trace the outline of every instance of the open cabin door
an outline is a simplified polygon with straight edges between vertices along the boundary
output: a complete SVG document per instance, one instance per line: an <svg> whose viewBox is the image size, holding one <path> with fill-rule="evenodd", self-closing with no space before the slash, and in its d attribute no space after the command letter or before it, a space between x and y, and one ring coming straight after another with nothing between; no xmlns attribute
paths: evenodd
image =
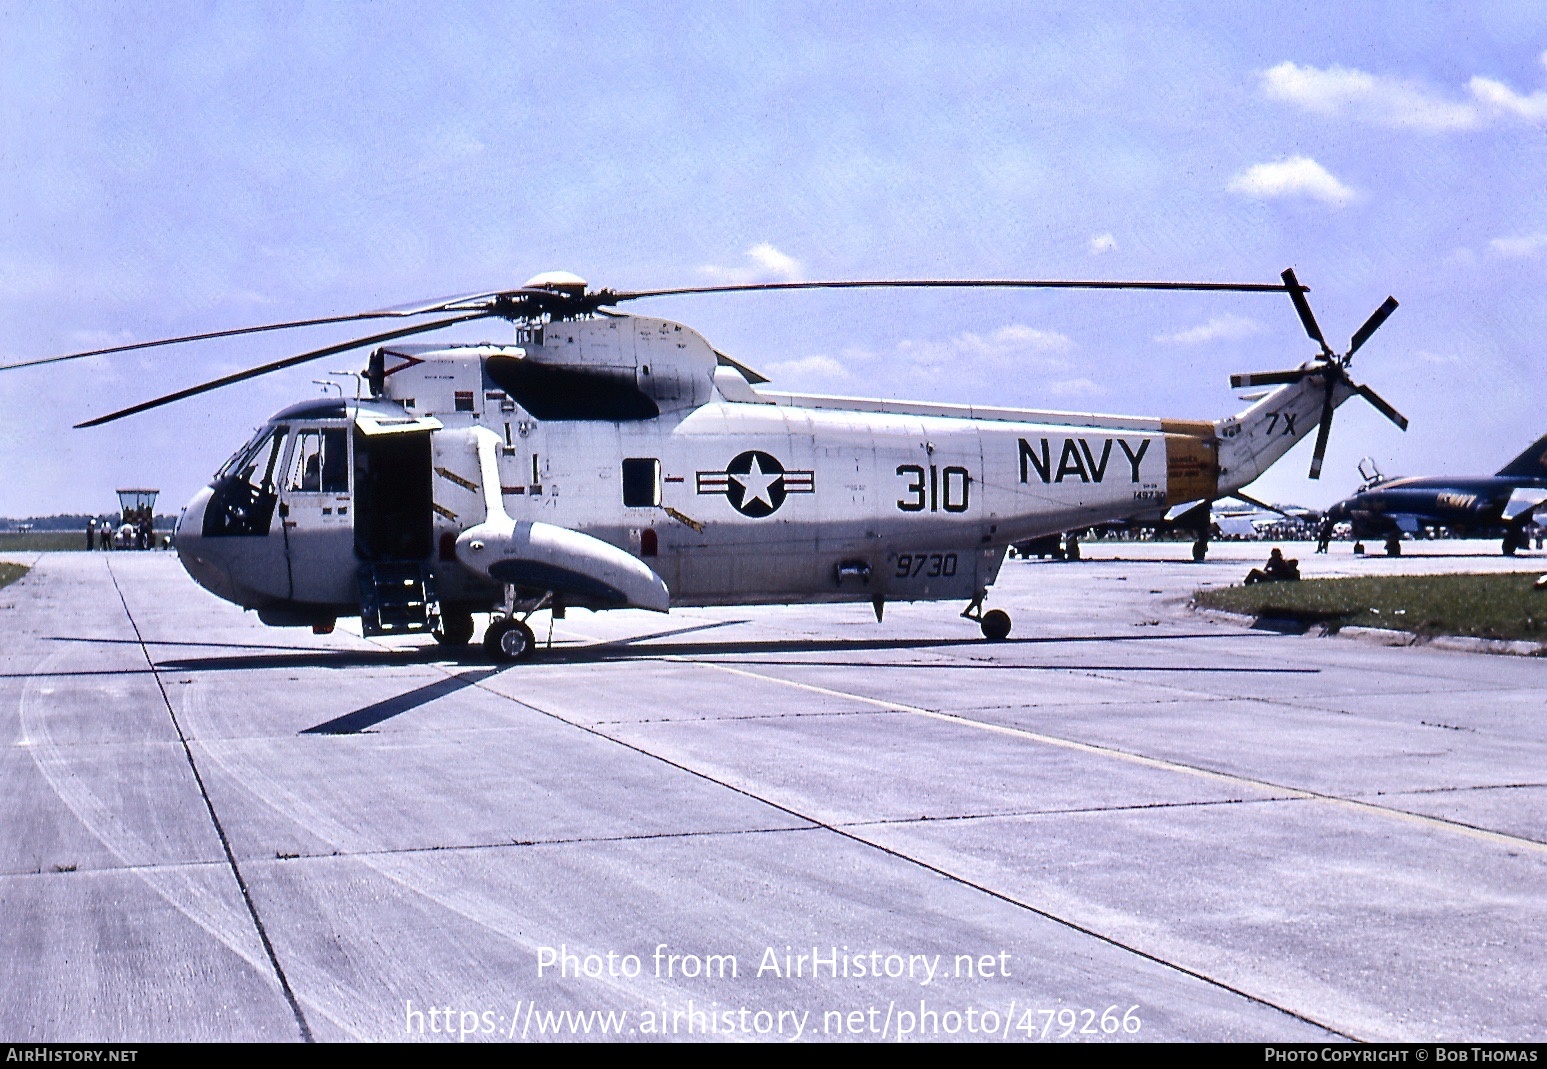
<svg viewBox="0 0 1547 1069"><path fill-rule="evenodd" d="M438 420L420 417L387 418L362 413L355 425L354 444L355 510L354 536L355 554L361 562L426 561L433 552L431 432L442 428Z"/></svg>

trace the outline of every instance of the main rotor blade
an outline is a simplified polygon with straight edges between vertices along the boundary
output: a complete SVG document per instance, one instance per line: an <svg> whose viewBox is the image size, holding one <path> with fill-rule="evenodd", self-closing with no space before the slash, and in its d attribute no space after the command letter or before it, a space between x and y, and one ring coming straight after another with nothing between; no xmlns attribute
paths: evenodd
<svg viewBox="0 0 1547 1069"><path fill-rule="evenodd" d="M719 293L830 289L901 288L1050 288L1172 290L1251 292L1284 292L1290 287L1280 284L1207 282L1042 280L1005 279L895 279L885 280L819 281L733 284L637 291L598 291L599 304L614 304L624 301L652 297Z"/></svg>
<svg viewBox="0 0 1547 1069"><path fill-rule="evenodd" d="M1241 389L1259 386L1286 384L1299 381L1308 375L1315 373L1314 369L1294 369L1284 371L1231 374L1230 381L1232 389Z"/></svg>
<svg viewBox="0 0 1547 1069"><path fill-rule="evenodd" d="M1398 303L1394 297L1389 296L1381 306L1374 312L1360 329L1352 337L1351 344L1346 356L1351 357L1370 337L1398 307Z"/></svg>
<svg viewBox="0 0 1547 1069"><path fill-rule="evenodd" d="M1333 396L1337 381L1335 378L1329 378L1325 395L1322 417L1320 423L1309 475L1311 479L1315 480L1320 478L1334 411Z"/></svg>
<svg viewBox="0 0 1547 1069"><path fill-rule="evenodd" d="M1409 423L1408 419L1382 398L1372 389L1367 386L1358 386L1355 391L1395 424L1403 431L1407 430Z"/></svg>
<svg viewBox="0 0 1547 1069"><path fill-rule="evenodd" d="M77 429L99 426L135 414L276 371L359 348L441 328L489 316L488 312L478 312L412 326L364 338L359 338L277 361L239 372L142 403L75 425Z"/></svg>
<svg viewBox="0 0 1547 1069"><path fill-rule="evenodd" d="M365 312L288 321L215 331L121 345L0 365L0 371L64 362L95 356L236 336L319 325L387 318L403 318L473 307L475 301L490 301L504 295L498 291L440 299L419 305Z"/></svg>
<svg viewBox="0 0 1547 1069"><path fill-rule="evenodd" d="M1309 337L1318 343L1326 357L1330 359L1334 356L1324 337L1304 296L1308 290L1299 284L1292 268L1285 270L1281 275L1296 310Z"/></svg>

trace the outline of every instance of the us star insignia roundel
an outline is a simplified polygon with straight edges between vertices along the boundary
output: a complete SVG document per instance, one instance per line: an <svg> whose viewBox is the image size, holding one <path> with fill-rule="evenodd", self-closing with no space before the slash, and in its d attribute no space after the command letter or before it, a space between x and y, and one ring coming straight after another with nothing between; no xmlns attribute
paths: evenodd
<svg viewBox="0 0 1547 1069"><path fill-rule="evenodd" d="M786 471L779 460L766 452L751 449L736 456L723 472L697 472L696 490L699 495L723 494L738 512L752 518L766 517L779 509L790 493L813 493L815 474L811 471Z"/></svg>

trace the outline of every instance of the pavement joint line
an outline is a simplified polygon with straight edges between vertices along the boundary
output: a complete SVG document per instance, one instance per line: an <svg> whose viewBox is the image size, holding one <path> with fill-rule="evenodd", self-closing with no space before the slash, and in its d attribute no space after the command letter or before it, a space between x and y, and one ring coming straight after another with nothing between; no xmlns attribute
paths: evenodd
<svg viewBox="0 0 1547 1069"><path fill-rule="evenodd" d="M895 818L842 822L841 827L894 826L970 821L1009 820L1048 816L1093 814L1178 808L1236 805L1249 805L1306 800L1287 796L1264 798L1239 798L1089 807L1016 811L1001 813L956 814L943 816L924 816L913 818Z"/></svg>
<svg viewBox="0 0 1547 1069"><path fill-rule="evenodd" d="M1073 664L1013 664L991 665L951 662L908 664L867 662L864 667L899 669L1032 671L1045 672L1066 672L1108 679L1107 673L1150 672L1227 674L1320 674L1320 668L1270 668L1199 666L1180 667L1172 665L1093 666ZM716 661L705 658L691 658L667 654L643 659L684 663L697 662L714 664L743 663L781 667L848 668L854 666L828 661L743 659L738 662Z"/></svg>
<svg viewBox="0 0 1547 1069"><path fill-rule="evenodd" d="M648 724L672 724L714 722L735 722L853 716L880 716L874 709L845 709L808 712L786 713L752 714L741 716L715 716L711 715L697 716L665 717L649 719L594 721L594 727L624 727Z"/></svg>
<svg viewBox="0 0 1547 1069"><path fill-rule="evenodd" d="M1424 815L1350 798L1146 756L1123 750L981 721L957 714L935 711L748 671L713 662L684 660L746 677L772 682L829 696L865 702L879 707L912 714L941 722L1009 736L1165 771L1273 792L1285 793L1292 797L1315 800L1360 812L1378 815L1425 827L1461 834L1506 847L1524 848L1547 854L1547 843L1489 830L1462 822Z"/></svg>
<svg viewBox="0 0 1547 1069"><path fill-rule="evenodd" d="M1416 788L1400 791L1375 791L1373 796L1378 797L1390 795L1425 794L1453 793L1460 792L1540 788L1547 787L1547 782L1522 782L1524 783L1488 784L1426 788Z"/></svg>
<svg viewBox="0 0 1547 1069"><path fill-rule="evenodd" d="M1180 963L1172 961L1018 898L923 859L867 838L857 832L810 815L630 742L492 688L484 678L472 685L479 689L656 761L814 825L813 830L823 830L921 869L1129 954L1321 1029L1337 1037L1357 1042L1360 1038L1291 1008ZM677 663L700 664L709 662L680 659ZM772 679L748 673L739 673L757 678Z"/></svg>
<svg viewBox="0 0 1547 1069"><path fill-rule="evenodd" d="M0 881L21 880L77 876L131 875L156 872L170 872L216 868L225 866L224 860L210 861L187 860L174 862L147 864L99 865L80 866L64 869L54 867L47 870L0 871Z"/></svg>
<svg viewBox="0 0 1547 1069"><path fill-rule="evenodd" d="M549 839L545 839L355 850L301 853L270 858L254 855L247 860L261 864L287 863L294 861L313 861L342 860L438 853L463 853L506 849L636 842L713 837L807 832L825 830L824 826L809 822L805 826L722 829Z"/></svg>
<svg viewBox="0 0 1547 1069"><path fill-rule="evenodd" d="M183 751L223 850L226 862L234 878L272 968L295 1019L303 1042L313 1043L314 1036L280 962L237 861L222 823L211 799L181 724L130 608L109 559L106 563L108 573L130 624L140 642L141 653L152 670L160 695L181 743Z"/></svg>

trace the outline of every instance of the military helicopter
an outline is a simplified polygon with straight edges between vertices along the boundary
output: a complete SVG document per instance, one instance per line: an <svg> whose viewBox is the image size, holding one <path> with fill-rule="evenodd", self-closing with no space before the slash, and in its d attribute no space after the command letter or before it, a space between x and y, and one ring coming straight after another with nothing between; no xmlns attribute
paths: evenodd
<svg viewBox="0 0 1547 1069"><path fill-rule="evenodd" d="M285 368L359 349L370 349L359 396L307 400L277 412L184 508L173 539L182 563L198 584L275 625L331 630L338 617L359 615L364 634L427 633L453 647L472 641L475 612L492 614L482 644L497 661L528 659L539 645L528 622L538 610L593 609L869 601L880 621L886 601L960 600L988 640L1003 640L1012 629L1008 613L983 607L1011 542L1207 502L1238 492L1318 425L1313 478L1319 471L1334 408L1358 394L1405 427L1395 409L1347 377L1348 360L1397 305L1388 297L1339 358L1324 342L1292 269L1277 283L1093 282L1030 280L908 280L764 283L640 291L591 290L579 277L559 272L538 275L520 287L387 310L233 329L22 362L13 367L213 338L367 319L410 319L412 324L278 360L86 421L92 427ZM1244 412L1209 422L780 393L683 324L615 311L622 302L667 295L883 287L1065 288L1287 292L1321 353L1294 370L1236 377L1236 386L1274 385ZM413 335L491 317L515 324L513 343L440 346L402 342Z"/></svg>

